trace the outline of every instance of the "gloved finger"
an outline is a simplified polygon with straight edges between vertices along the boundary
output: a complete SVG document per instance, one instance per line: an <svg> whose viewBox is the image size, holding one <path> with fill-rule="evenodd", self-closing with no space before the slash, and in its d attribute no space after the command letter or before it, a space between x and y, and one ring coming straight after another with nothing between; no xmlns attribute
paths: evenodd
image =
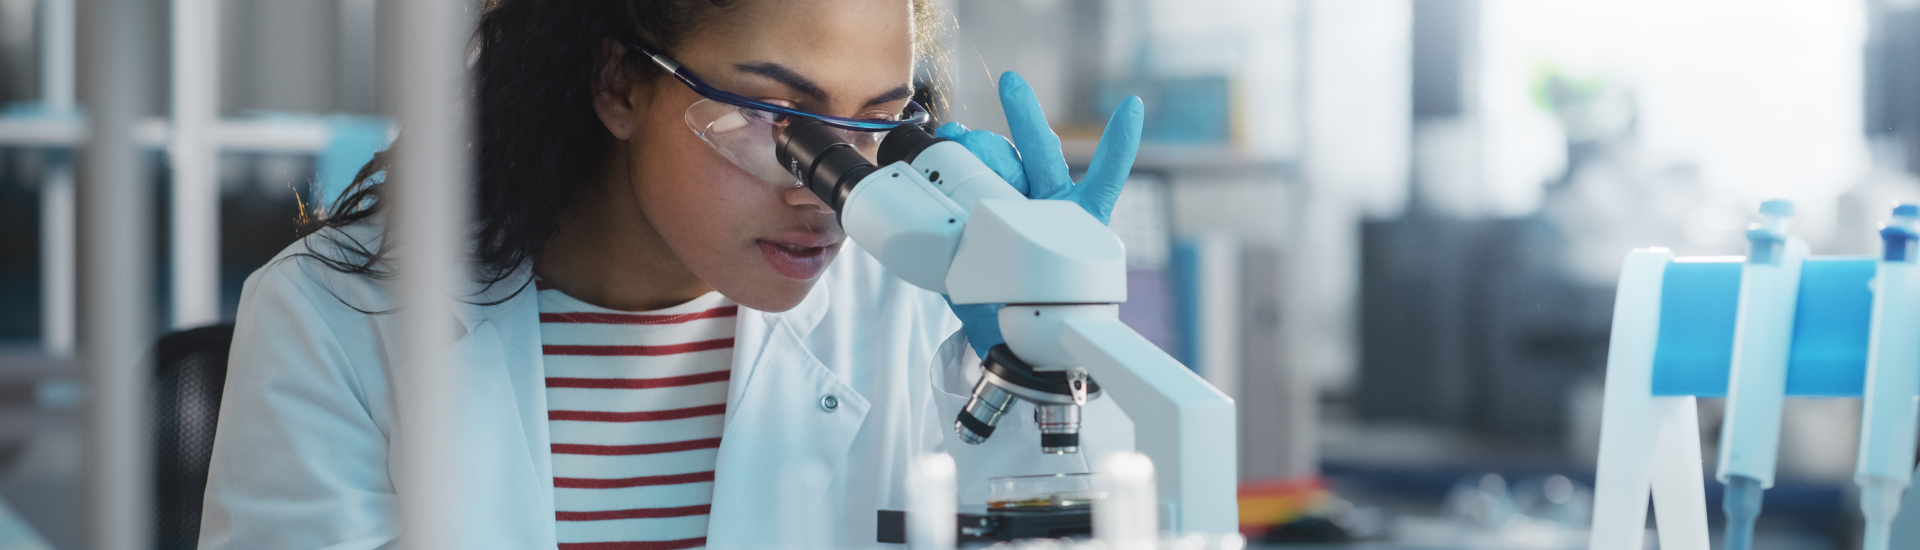
<svg viewBox="0 0 1920 550"><path fill-rule="evenodd" d="M1103 223L1108 223L1112 209L1123 188L1137 154L1144 116L1144 104L1135 95L1123 101L1110 117L1091 161L1085 177L1076 187L1073 193L1075 201Z"/></svg>
<svg viewBox="0 0 1920 550"><path fill-rule="evenodd" d="M934 135L960 144L969 150L972 154L1023 195L1027 195L1030 189L1018 151L1006 138L992 132L983 130L969 130L958 123L949 123L937 129Z"/></svg>
<svg viewBox="0 0 1920 550"><path fill-rule="evenodd" d="M1009 127L1012 140L1020 153L1031 190L1028 196L1035 199L1055 199L1063 197L1070 189L1071 182L1058 137L1051 129L1032 89L1017 73L1009 71L1002 74L999 83L999 94Z"/></svg>
<svg viewBox="0 0 1920 550"><path fill-rule="evenodd" d="M952 139L971 130L959 122L948 122L941 125L931 133L938 138Z"/></svg>

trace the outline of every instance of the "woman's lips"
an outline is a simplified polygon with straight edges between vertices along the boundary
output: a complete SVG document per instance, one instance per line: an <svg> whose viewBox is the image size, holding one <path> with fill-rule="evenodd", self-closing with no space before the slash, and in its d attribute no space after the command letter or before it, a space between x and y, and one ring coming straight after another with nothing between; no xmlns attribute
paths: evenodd
<svg viewBox="0 0 1920 550"><path fill-rule="evenodd" d="M757 240L765 260L773 270L785 277L802 280L810 280L818 276L827 264L829 245L823 246L810 246L800 243L763 240Z"/></svg>

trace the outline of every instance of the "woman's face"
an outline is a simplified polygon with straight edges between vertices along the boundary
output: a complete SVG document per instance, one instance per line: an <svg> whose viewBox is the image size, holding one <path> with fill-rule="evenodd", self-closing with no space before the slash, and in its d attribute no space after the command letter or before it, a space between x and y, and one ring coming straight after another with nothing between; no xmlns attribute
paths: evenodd
<svg viewBox="0 0 1920 550"><path fill-rule="evenodd" d="M669 248L695 276L741 305L764 311L785 311L800 303L846 239L830 209L806 189L776 187L740 169L695 135L684 121L685 111L702 97L669 76L634 86L631 139L627 140L628 183L645 218ZM817 114L880 119L899 113L909 100L912 71L912 16L908 0L843 0L775 1L745 1L712 16L668 55L716 88Z"/></svg>

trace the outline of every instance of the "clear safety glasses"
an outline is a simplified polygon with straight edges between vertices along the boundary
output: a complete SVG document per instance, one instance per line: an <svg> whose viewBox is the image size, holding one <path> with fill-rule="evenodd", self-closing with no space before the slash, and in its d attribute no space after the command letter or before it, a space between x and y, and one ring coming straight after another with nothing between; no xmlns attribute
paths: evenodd
<svg viewBox="0 0 1920 550"><path fill-rule="evenodd" d="M792 117L760 110L731 105L709 98L693 103L685 113L685 121L693 132L741 169L773 184L785 187L798 187L802 182L775 158L776 138ZM835 127L831 128L870 161L876 161L878 148L885 135L885 130L852 130ZM919 113L917 104L909 103L907 114Z"/></svg>
<svg viewBox="0 0 1920 550"><path fill-rule="evenodd" d="M926 123L931 117L921 105L910 101L902 113L891 120L845 118L811 113L759 101L712 87L672 60L632 41L622 40L624 45L650 59L704 98L690 106L685 114L685 121L693 131L723 156L745 171L773 184L784 187L799 187L800 180L775 158L776 137L793 116L818 119L842 134L842 138L870 160L876 159L879 144L887 132L904 125Z"/></svg>

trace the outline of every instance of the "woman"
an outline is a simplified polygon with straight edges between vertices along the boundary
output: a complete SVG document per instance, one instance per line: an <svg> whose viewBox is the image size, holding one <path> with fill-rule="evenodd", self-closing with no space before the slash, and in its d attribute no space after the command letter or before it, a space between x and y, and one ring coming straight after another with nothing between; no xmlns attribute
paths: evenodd
<svg viewBox="0 0 1920 550"><path fill-rule="evenodd" d="M770 130L796 112L824 118L866 147L892 126L921 121L910 80L932 16L921 2L905 0L496 0L481 17L478 39L478 194L473 293L459 309L459 432L442 436L459 444L461 534L477 548L865 547L875 544L877 510L903 509L906 464L923 452L949 452L956 458L963 502L982 502L986 477L1076 471L1104 451L1132 448L1131 425L1109 399L1090 402L1079 455L1042 456L1028 410L1015 410L985 445L962 445L951 427L977 372L977 353L999 340L991 307L950 308L940 296L902 283L846 239L829 207L767 166ZM395 420L394 333L387 277L407 250L385 239L381 203L385 158L377 158L311 233L247 280L206 495L201 548L377 548L399 540L394 514L410 485L394 468L413 440ZM1001 88L1023 160L1005 138L948 124L938 134L961 141L1030 197L1075 200L1104 221L1131 163L1142 110L1136 99L1117 112L1089 182L1073 185L1030 90L1011 74Z"/></svg>

